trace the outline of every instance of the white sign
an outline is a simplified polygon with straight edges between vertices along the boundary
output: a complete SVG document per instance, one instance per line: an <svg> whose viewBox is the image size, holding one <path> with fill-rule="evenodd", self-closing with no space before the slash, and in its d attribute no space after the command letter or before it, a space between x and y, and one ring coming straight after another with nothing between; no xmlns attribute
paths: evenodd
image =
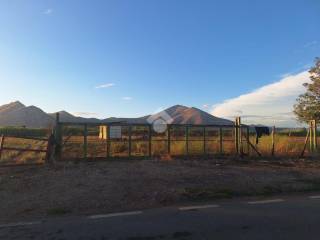
<svg viewBox="0 0 320 240"><path fill-rule="evenodd" d="M121 126L110 126L110 138L113 139L118 139L122 137L122 131Z"/></svg>

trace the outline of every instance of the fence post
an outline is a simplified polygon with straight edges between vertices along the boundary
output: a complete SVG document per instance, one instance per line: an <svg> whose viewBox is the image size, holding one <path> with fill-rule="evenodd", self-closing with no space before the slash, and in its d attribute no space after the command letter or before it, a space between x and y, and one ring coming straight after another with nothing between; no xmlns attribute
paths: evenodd
<svg viewBox="0 0 320 240"><path fill-rule="evenodd" d="M275 126L273 126L272 129L272 148L271 155L274 156L275 150Z"/></svg>
<svg viewBox="0 0 320 240"><path fill-rule="evenodd" d="M83 155L86 160L87 156L87 134L88 136L87 124L84 124L84 136L83 134L84 139L82 140L84 140L83 151Z"/></svg>
<svg viewBox="0 0 320 240"><path fill-rule="evenodd" d="M150 123L149 128L149 156L151 159L152 155L152 126Z"/></svg>
<svg viewBox="0 0 320 240"><path fill-rule="evenodd" d="M60 116L59 111L57 114L56 112L56 116L55 131L55 144L56 142L55 154L59 160L61 158L62 150L62 127L60 121Z"/></svg>
<svg viewBox="0 0 320 240"><path fill-rule="evenodd" d="M1 135L0 142L0 158L1 160L2 153L2 149L4 144L5 136L3 135Z"/></svg>
<svg viewBox="0 0 320 240"><path fill-rule="evenodd" d="M106 125L107 133L106 139L107 143L107 158L110 158L110 152L111 154L110 149L111 145L110 140L110 125Z"/></svg>
<svg viewBox="0 0 320 240"><path fill-rule="evenodd" d="M185 134L186 134L185 138L186 144L185 142L186 146L186 155L188 158L189 152L189 128L187 125L185 129Z"/></svg>
<svg viewBox="0 0 320 240"><path fill-rule="evenodd" d="M171 126L169 125L167 125L167 152L170 156L171 154Z"/></svg>
<svg viewBox="0 0 320 240"><path fill-rule="evenodd" d="M241 139L240 140L241 136L240 132L241 130L241 118L239 117L237 117L235 121L235 146L236 154L238 155L240 153Z"/></svg>
<svg viewBox="0 0 320 240"><path fill-rule="evenodd" d="M223 153L223 134L222 127L220 127L219 130L219 139L220 147L219 148L221 156Z"/></svg>
<svg viewBox="0 0 320 240"><path fill-rule="evenodd" d="M128 138L128 154L130 158L132 154L132 127L133 126L129 125L128 134L129 135Z"/></svg>
<svg viewBox="0 0 320 240"><path fill-rule="evenodd" d="M316 120L313 120L314 134L313 133L314 141L314 150L317 151L317 146L318 148L317 143L317 124Z"/></svg>

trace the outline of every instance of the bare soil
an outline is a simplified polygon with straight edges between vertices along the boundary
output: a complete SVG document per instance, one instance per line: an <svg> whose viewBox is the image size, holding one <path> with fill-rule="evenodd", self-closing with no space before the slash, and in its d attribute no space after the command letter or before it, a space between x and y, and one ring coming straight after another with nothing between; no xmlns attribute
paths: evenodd
<svg viewBox="0 0 320 240"><path fill-rule="evenodd" d="M277 193L320 190L320 162L314 161L280 161L268 162L220 160L172 160L168 161L142 160L132 160L89 162L69 162L59 163L54 166L40 166L6 167L0 168L0 222L8 222L20 220L62 215L81 215L114 212L158 207L185 203L189 201L206 201L221 198L228 198L240 196L265 195Z"/></svg>

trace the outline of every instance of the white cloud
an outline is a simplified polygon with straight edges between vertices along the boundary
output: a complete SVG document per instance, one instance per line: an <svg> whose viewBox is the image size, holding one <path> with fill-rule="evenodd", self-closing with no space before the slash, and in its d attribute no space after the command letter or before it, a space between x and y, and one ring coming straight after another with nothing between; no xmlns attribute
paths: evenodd
<svg viewBox="0 0 320 240"><path fill-rule="evenodd" d="M44 12L43 10L43 14L47 15L51 15L53 13L53 9L50 8L46 9Z"/></svg>
<svg viewBox="0 0 320 240"><path fill-rule="evenodd" d="M132 99L134 98L130 97L126 96L128 97L124 97L121 99L127 101L134 100Z"/></svg>
<svg viewBox="0 0 320 240"><path fill-rule="evenodd" d="M310 74L306 71L305 71L295 75L285 76L277 82L266 85L249 93L241 95L238 97L226 100L223 102L213 106L212 114L218 116L232 119L236 116L242 116L242 121L246 123L259 124L257 123L271 125L275 124L278 126L294 126L298 125L292 112L295 101L298 96L305 91L303 83L311 81L309 78Z"/></svg>
<svg viewBox="0 0 320 240"><path fill-rule="evenodd" d="M96 89L105 88L109 88L115 86L115 84L113 83L107 83L105 84L99 85L95 87Z"/></svg>

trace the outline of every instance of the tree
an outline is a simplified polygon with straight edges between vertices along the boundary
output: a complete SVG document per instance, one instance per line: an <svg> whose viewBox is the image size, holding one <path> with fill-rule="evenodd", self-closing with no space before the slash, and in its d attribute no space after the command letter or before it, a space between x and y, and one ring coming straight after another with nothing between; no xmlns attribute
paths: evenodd
<svg viewBox="0 0 320 240"><path fill-rule="evenodd" d="M297 102L294 106L294 112L300 122L307 122L310 120L315 120L320 121L320 58L316 58L315 62L315 66L313 67L309 70L310 75L311 83L306 83L302 84L306 87L306 93L305 93L301 95L297 98Z"/></svg>

